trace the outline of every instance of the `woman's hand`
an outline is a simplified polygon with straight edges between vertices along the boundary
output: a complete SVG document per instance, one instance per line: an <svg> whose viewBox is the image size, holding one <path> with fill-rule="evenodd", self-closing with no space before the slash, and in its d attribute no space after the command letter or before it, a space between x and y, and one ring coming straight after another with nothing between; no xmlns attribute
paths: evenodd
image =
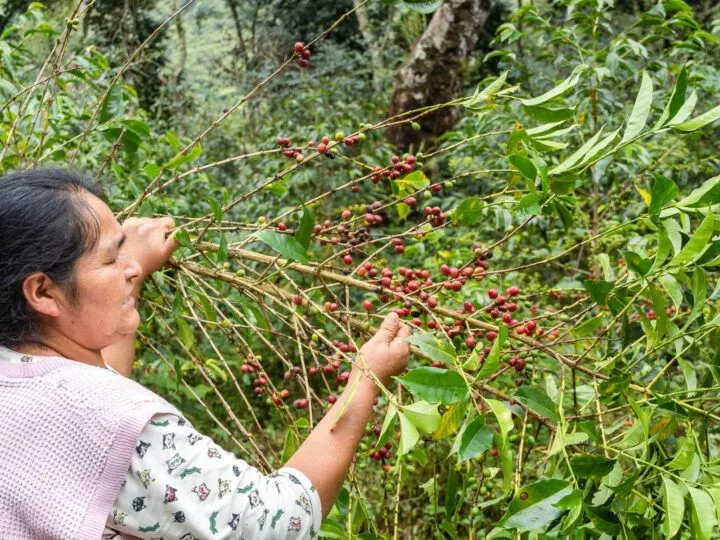
<svg viewBox="0 0 720 540"><path fill-rule="evenodd" d="M409 326L400 322L397 314L393 312L386 316L381 326L373 337L363 345L360 351L362 358L381 382L386 386L389 382L391 377L400 373L407 367L410 346L406 339L412 331Z"/></svg>
<svg viewBox="0 0 720 540"><path fill-rule="evenodd" d="M172 218L165 217L163 218L129 218L121 225L126 237L122 250L137 261L143 270L143 279L162 267L167 262L178 245L173 235L167 236L176 224Z"/></svg>

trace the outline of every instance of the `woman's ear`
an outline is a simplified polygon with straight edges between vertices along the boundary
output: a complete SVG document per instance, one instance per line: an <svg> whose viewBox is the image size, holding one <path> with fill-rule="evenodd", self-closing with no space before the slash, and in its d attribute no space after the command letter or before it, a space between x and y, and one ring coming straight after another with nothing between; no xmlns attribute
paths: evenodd
<svg viewBox="0 0 720 540"><path fill-rule="evenodd" d="M28 276L23 280L22 289L25 298L28 305L35 313L49 317L59 317L62 303L61 298L62 292L60 287L45 274L38 272Z"/></svg>

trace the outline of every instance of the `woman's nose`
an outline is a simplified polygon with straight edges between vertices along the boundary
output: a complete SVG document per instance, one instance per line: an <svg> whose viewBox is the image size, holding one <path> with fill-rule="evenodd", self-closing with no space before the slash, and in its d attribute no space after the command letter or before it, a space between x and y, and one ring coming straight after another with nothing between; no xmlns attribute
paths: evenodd
<svg viewBox="0 0 720 540"><path fill-rule="evenodd" d="M125 276L128 281L136 278L141 275L142 269L139 263L134 259L128 259L127 264L125 271Z"/></svg>

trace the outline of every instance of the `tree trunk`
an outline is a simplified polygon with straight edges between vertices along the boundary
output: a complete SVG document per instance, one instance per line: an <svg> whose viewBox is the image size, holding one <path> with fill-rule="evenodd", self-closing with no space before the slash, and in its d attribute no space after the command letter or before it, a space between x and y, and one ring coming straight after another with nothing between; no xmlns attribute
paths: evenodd
<svg viewBox="0 0 720 540"><path fill-rule="evenodd" d="M414 45L409 60L396 72L394 92L389 111L390 116L411 110L447 102L457 97L462 88L462 64L472 51L490 12L491 0L446 0L433 16L427 28ZM417 119L422 129L416 132L405 123L388 129L389 140L402 152L411 146L415 149L432 146L437 137L452 127L459 115L459 108L452 107L442 109Z"/></svg>

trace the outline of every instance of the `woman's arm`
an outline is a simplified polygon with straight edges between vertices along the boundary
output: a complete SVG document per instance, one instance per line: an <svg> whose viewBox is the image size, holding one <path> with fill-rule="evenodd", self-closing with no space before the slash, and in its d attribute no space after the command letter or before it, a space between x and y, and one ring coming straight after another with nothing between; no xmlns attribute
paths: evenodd
<svg viewBox="0 0 720 540"><path fill-rule="evenodd" d="M374 400L378 393L375 383L358 369L353 368L347 387L336 403L314 429L286 465L302 472L310 479L320 495L323 517L327 516L342 486L345 477L372 410ZM410 334L410 327L400 323L397 314L391 313L386 317L377 333L361 348L362 357L383 384L387 384L392 376L401 372L408 365L409 345L406 339ZM361 379L357 388L353 390L357 379ZM337 420L342 410L342 416Z"/></svg>

